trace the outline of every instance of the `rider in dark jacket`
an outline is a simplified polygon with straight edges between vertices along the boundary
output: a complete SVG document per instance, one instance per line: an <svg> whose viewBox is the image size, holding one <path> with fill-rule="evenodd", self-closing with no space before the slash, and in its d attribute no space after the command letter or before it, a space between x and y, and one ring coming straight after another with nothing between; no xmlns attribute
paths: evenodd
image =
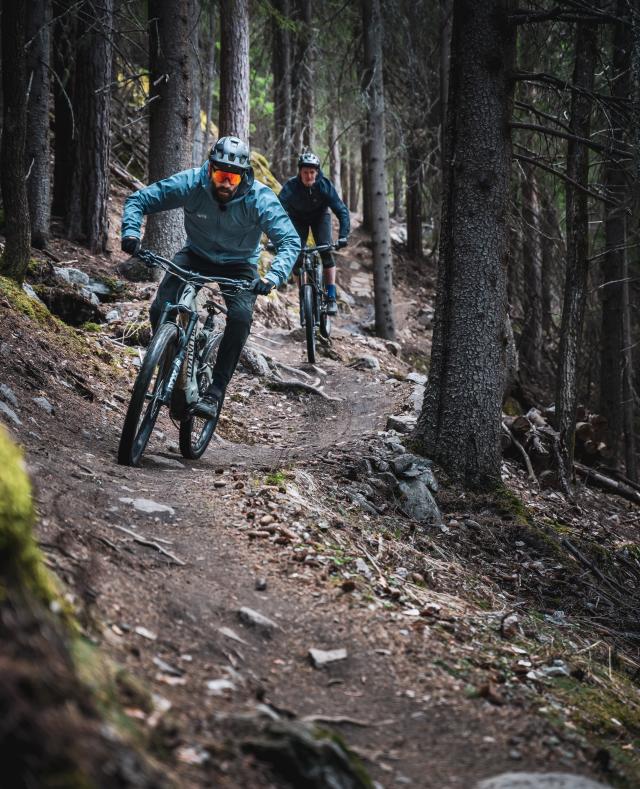
<svg viewBox="0 0 640 789"><path fill-rule="evenodd" d="M291 178L285 183L279 195L280 200L300 236L302 245L305 246L310 229L317 245L332 243L330 208L339 220L339 237L336 246L341 248L347 245L347 240L350 230L350 218L348 209L338 195L331 181L322 174L319 157L309 152L301 155L298 161L298 175ZM321 254L323 261L327 291L329 315L337 313L335 278L335 259L330 250Z"/></svg>

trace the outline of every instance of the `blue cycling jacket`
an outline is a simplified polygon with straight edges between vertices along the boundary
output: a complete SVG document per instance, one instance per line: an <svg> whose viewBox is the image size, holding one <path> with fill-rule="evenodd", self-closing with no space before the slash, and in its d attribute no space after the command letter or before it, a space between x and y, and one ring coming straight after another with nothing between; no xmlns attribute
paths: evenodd
<svg viewBox="0 0 640 789"><path fill-rule="evenodd" d="M251 169L229 203L220 203L216 198L208 173L208 163L199 168L185 170L135 192L126 199L123 214L121 235L139 238L143 216L170 209L183 207L185 228L187 235L186 246L201 257L216 263L249 263L257 267L260 254L260 239L263 231L276 248L276 254L266 278L278 285L287 281L301 248L299 236L274 192L268 187L256 181Z"/></svg>
<svg viewBox="0 0 640 789"><path fill-rule="evenodd" d="M289 216L297 220L312 221L330 208L339 220L339 238L346 238L350 230L350 221L349 210L339 196L330 180L324 176L320 170L315 182L312 187L305 187L298 176L291 177L285 184L279 194L279 199Z"/></svg>

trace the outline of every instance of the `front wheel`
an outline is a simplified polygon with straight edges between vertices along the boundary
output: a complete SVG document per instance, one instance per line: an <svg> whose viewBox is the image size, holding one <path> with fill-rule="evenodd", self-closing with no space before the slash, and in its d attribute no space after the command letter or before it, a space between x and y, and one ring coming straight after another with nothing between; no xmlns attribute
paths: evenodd
<svg viewBox="0 0 640 789"><path fill-rule="evenodd" d="M193 415L179 423L179 442L181 454L188 459L198 459L203 455L213 436L218 421L220 408L215 418L208 419ZM218 351L222 338L222 332L209 337L200 357L196 374L199 394L202 397L211 383L213 370Z"/></svg>
<svg viewBox="0 0 640 789"><path fill-rule="evenodd" d="M320 314L320 333L325 339L329 339L331 334L331 330L332 320L330 315L323 309Z"/></svg>
<svg viewBox="0 0 640 789"><path fill-rule="evenodd" d="M305 285L303 293L303 302L304 320L306 339L307 355L309 363L314 364L316 359L315 348L316 339L315 335L314 296L314 291L312 285Z"/></svg>
<svg viewBox="0 0 640 789"><path fill-rule="evenodd" d="M174 323L164 323L159 329L150 344L135 382L123 427L118 450L118 463L122 465L138 466L152 432L161 407L165 381L168 375L177 350L178 329Z"/></svg>

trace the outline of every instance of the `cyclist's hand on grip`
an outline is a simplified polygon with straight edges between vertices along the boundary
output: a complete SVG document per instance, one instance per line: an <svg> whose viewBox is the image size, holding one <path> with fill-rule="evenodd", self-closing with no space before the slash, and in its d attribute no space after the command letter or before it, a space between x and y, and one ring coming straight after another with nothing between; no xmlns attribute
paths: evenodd
<svg viewBox="0 0 640 789"><path fill-rule="evenodd" d="M348 242L346 237L342 237L337 240L336 245L336 249L341 249L347 246Z"/></svg>
<svg viewBox="0 0 640 789"><path fill-rule="evenodd" d="M258 277L251 282L253 292L258 295L268 295L275 286L274 283L268 280L264 280Z"/></svg>
<svg viewBox="0 0 640 789"><path fill-rule="evenodd" d="M135 237L123 237L121 241L121 249L126 253L133 257L136 256L139 251L141 246L140 239Z"/></svg>

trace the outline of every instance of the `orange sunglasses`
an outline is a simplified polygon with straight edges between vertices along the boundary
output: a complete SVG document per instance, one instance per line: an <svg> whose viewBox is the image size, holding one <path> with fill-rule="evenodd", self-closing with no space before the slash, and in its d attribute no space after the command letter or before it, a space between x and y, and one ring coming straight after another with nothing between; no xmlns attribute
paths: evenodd
<svg viewBox="0 0 640 789"><path fill-rule="evenodd" d="M242 175L238 173L215 169L213 169L212 172L211 177L214 183L221 186L227 180L231 186L238 186L242 179Z"/></svg>

